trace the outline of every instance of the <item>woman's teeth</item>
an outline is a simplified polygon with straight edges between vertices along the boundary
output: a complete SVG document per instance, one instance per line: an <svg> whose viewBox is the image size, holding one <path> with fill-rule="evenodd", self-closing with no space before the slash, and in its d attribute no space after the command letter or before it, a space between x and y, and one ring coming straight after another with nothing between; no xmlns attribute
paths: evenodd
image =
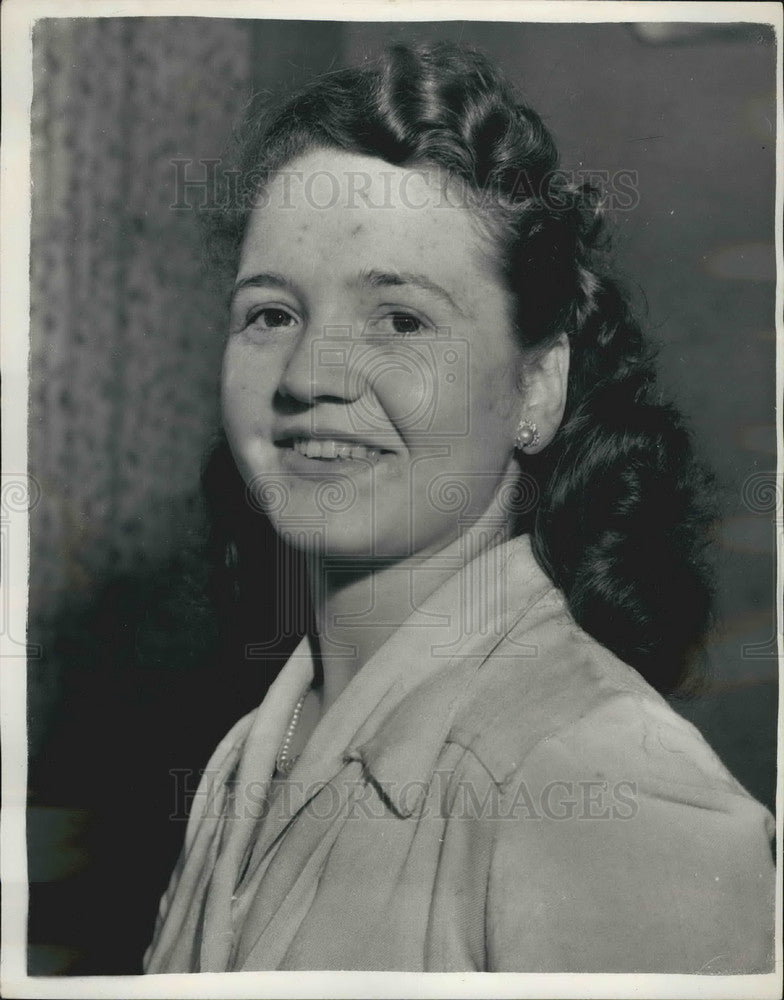
<svg viewBox="0 0 784 1000"><path fill-rule="evenodd" d="M326 439L298 439L293 442L293 449L305 457L329 460L351 460L360 459L373 462L378 462L381 456L381 450L350 442Z"/></svg>

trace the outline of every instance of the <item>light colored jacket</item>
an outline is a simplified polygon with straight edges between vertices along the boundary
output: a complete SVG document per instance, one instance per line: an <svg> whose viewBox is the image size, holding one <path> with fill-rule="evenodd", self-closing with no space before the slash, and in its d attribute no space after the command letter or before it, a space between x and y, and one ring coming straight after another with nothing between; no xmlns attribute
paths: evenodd
<svg viewBox="0 0 784 1000"><path fill-rule="evenodd" d="M774 872L770 849L773 819L729 774L693 726L681 719L639 675L583 632L570 616L562 596L535 563L527 536L510 540L477 556L436 591L373 656L320 721L285 786L270 794L276 754L296 702L314 673L308 643L304 639L272 686L261 706L234 726L212 757L193 804L183 850L165 894L144 970L150 973L281 969L346 970L735 973L769 971L772 965Z"/></svg>

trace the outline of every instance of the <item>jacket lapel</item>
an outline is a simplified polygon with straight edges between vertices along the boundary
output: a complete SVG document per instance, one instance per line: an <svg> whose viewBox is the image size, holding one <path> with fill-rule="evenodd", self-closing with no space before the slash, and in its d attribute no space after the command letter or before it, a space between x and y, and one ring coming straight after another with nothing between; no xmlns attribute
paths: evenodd
<svg viewBox="0 0 784 1000"><path fill-rule="evenodd" d="M350 683L310 739L290 777L292 801L284 816L266 818L235 913L238 930L237 948L230 968L281 968L313 901L323 868L343 830L351 797L351 784L369 782L392 813L403 819L416 815L424 801L436 763L475 676L489 657L494 655L532 656L532 649L509 642L509 634L531 607L554 586L535 564L527 539L517 539L481 556L484 566L467 566L422 604L418 617L394 633ZM292 819L316 793L339 775L321 818L307 814L276 844ZM468 604L471 614L461 613ZM496 652L504 642L504 654Z"/></svg>
<svg viewBox="0 0 784 1000"><path fill-rule="evenodd" d="M476 557L455 579L456 586L438 596L462 611L456 618L453 610L450 630L434 629L417 642L417 664L405 680L415 682L397 686L398 697L385 707L380 721L370 717L357 735L346 753L348 759L361 760L366 777L374 782L400 817L416 813L425 797L437 761L472 679L503 642L504 654L516 658L533 656L537 650L523 643L510 643L509 636L531 607L554 586L536 564L527 536L513 539Z"/></svg>
<svg viewBox="0 0 784 1000"><path fill-rule="evenodd" d="M255 843L244 886L251 882L256 868L294 817L351 761L361 760L365 777L377 785L400 816L410 815L418 806L469 680L535 601L553 586L535 562L527 535L484 550L438 588L380 648L355 677L319 723L289 777L285 810L274 810L267 815ZM259 737L254 726L245 755L258 760L252 744ZM244 772L260 775L258 768L243 765ZM304 643L296 652L305 659L307 647ZM519 655L531 655L526 646L520 646ZM307 671L312 677L312 660Z"/></svg>

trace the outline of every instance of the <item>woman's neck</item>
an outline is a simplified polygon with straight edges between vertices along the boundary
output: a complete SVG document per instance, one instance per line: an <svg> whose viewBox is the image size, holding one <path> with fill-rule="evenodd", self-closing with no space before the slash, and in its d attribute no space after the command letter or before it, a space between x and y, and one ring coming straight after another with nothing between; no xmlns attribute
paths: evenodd
<svg viewBox="0 0 784 1000"><path fill-rule="evenodd" d="M399 629L424 600L464 565L483 551L507 539L511 533L510 518L499 517L499 510L492 507L482 517L445 546L395 560L379 561L361 571L345 568L345 561L330 560L329 556L308 558L308 574L313 602L318 645L323 672L323 687L320 693L320 707L322 715L337 698L352 678L395 631Z"/></svg>

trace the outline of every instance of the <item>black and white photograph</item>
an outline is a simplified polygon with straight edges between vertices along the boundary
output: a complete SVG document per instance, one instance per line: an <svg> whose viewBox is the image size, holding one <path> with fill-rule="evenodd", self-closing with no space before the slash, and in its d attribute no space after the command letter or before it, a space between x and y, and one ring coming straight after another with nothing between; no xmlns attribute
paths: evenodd
<svg viewBox="0 0 784 1000"><path fill-rule="evenodd" d="M781 996L781 836L777 832L782 515L782 7L775 3L474 2L202 3L10 1L3 5L2 320L2 995L12 997L772 997Z"/></svg>

